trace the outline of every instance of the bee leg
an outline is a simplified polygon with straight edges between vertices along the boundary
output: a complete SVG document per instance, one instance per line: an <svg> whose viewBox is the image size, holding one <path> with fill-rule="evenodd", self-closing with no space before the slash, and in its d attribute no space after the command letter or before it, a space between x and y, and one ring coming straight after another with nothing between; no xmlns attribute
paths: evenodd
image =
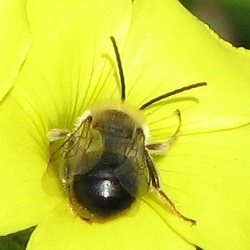
<svg viewBox="0 0 250 250"><path fill-rule="evenodd" d="M147 165L151 179L151 183L153 188L155 189L162 200L166 203L170 210L181 218L186 221L191 222L192 226L196 224L196 221L185 216L181 214L182 213L178 211L174 204L169 198L165 192L161 189L159 178L154 165L149 155L147 155Z"/></svg>
<svg viewBox="0 0 250 250"><path fill-rule="evenodd" d="M159 143L155 143L147 145L146 146L147 149L150 150L164 152L168 150L172 145L175 141L177 136L180 131L181 125L181 113L179 109L178 109L174 112L177 114L179 121L179 123L177 128L173 135L170 138L170 139L165 142Z"/></svg>

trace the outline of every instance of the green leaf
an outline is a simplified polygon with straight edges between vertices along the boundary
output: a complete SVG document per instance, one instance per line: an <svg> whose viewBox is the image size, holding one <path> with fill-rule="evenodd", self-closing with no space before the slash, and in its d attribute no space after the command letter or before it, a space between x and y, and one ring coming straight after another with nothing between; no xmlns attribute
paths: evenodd
<svg viewBox="0 0 250 250"><path fill-rule="evenodd" d="M26 247L28 241L31 234L35 228L36 227L32 227L25 230L12 234L5 236L0 237L0 250L24 250Z"/></svg>

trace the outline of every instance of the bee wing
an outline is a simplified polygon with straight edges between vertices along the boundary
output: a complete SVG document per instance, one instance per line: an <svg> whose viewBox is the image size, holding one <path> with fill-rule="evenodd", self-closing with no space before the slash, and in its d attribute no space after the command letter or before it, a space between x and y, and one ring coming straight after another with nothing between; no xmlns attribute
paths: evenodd
<svg viewBox="0 0 250 250"><path fill-rule="evenodd" d="M50 176L54 177L58 177L60 172L59 170L63 163L62 163L64 156L65 149L67 145L72 138L70 133L60 129L54 129L50 131L49 131L47 136L50 142L49 145L50 152L51 156L47 165L47 172Z"/></svg>
<svg viewBox="0 0 250 250"><path fill-rule="evenodd" d="M150 178L147 166L147 156L148 154L145 148L144 137L143 132L138 130L130 147L125 150L125 159L121 166L115 169L114 173L119 180L122 186L129 192L132 197L140 197L144 195L148 190L150 182ZM133 183L136 179L138 186Z"/></svg>
<svg viewBox="0 0 250 250"><path fill-rule="evenodd" d="M97 130L92 129L92 117L89 117L82 121L78 128L55 150L51 157L49 166L53 164L56 169L57 174L61 180L66 180L75 175L75 174L84 173L90 170L99 160L101 156L103 146L102 143L102 138L100 134Z"/></svg>

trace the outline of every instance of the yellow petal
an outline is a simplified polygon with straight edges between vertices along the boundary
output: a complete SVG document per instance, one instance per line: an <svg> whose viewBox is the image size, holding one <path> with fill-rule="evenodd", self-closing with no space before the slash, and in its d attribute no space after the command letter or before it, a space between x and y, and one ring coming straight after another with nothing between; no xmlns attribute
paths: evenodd
<svg viewBox="0 0 250 250"><path fill-rule="evenodd" d="M96 250L101 249L146 249L184 249L195 249L195 247L184 240L170 229L166 225L162 219L146 204L142 202L140 207L135 216L128 216L115 220L101 224L95 223L91 224L82 220L71 213L65 205L61 204L55 208L52 212L48 214L38 226L32 235L27 248L28 250L51 249L60 249L64 250L83 249L89 250L94 249Z"/></svg>
<svg viewBox="0 0 250 250"><path fill-rule="evenodd" d="M23 90L31 97L34 104L48 126L48 130L57 127L72 127L77 116L81 114L94 96L93 92L99 93L103 86L104 78L108 76L105 73L104 65L108 66L110 72L110 64L105 57L108 50L112 51L112 46L109 37L120 33L122 38L126 35L129 18L129 5L127 1L119 1L115 3L111 1L104 1L100 2L75 0L75 1L54 2L48 1L29 1L27 6L28 14L34 42L27 59L24 65L18 82ZM106 7L112 4L112 9Z"/></svg>
<svg viewBox="0 0 250 250"><path fill-rule="evenodd" d="M8 99L8 104L3 103L1 117L2 137L3 158L0 163L7 168L1 174L6 186L1 203L6 202L11 178L19 184L18 179L32 184L21 191L23 195L30 188L38 189L38 202L46 202L39 212L35 211L39 205L34 201L34 212L26 223L33 223L54 204L55 200L46 196L38 185L46 168L48 157L45 134L49 129L60 126L71 128L75 117L103 94L118 97L116 84L102 84L109 83L112 62L108 64L109 52L113 53L108 37L114 34L121 48L128 89L128 102L138 106L147 100L161 94L195 82L208 81L208 87L180 95L181 99L169 100L164 108L147 119L155 138L165 139L166 121L171 127L179 123L172 111L180 107L183 115L182 135L167 156L156 162L162 174L165 189L183 214L197 220L198 225L192 227L156 204L152 206L177 232L194 244L207 248L221 249L223 245L236 247L237 239L241 240L237 246L243 249L250 247L246 238L249 231L247 227L249 219L246 215L249 209L243 192L248 186L244 177L249 175L247 169L247 152L241 150L242 140L249 140L247 128L216 133L200 133L200 132L226 129L238 126L249 122L248 84L249 80L248 66L250 59L249 52L235 49L221 41L183 9L177 1L157 1L153 3L142 1L134 1L133 16L128 41L125 40L129 23L129 8L125 2L115 1L116 6L111 13L106 4L113 1L102 2L97 6L89 2L90 9L82 7L79 1L75 1L70 6L66 1L60 4L32 1L28 5L28 14L34 39L34 44L20 74L16 85ZM30 248L40 246L49 246L48 236L55 235L56 242L52 240L51 244L61 244L60 238L70 234L69 247L75 248L75 242L82 244L85 234L90 238L94 234L87 223L83 223L76 217L72 222L72 215L63 207L59 207L46 217L32 237ZM169 228L150 209L142 205L138 212L138 229L127 245L123 238L128 232L117 230L130 228L137 216L113 221L114 230L107 230L108 226L96 224L91 225L101 239L116 246L117 238L111 239L114 232L118 232L125 245L131 248L133 242L142 236L134 237L145 229L145 224L141 224L142 220L158 229L160 237L165 243ZM42 170L26 172L22 168L17 171L20 176L13 177L17 166L15 162L30 169L40 166ZM151 246L156 242L152 236L152 228L147 227L146 238ZM233 197L228 197L233 192L242 207L235 209ZM237 176L239 191L232 189L232 180ZM75 8L75 12L61 12L61 4L67 9ZM10 230L14 228L15 215L11 222L5 224ZM9 210L3 208L3 218L11 217ZM106 22L95 16L105 16L114 15ZM103 33L92 29L99 26L104 27ZM174 120L156 121L172 115ZM183 249L174 238L170 243ZM20 212L27 218L27 207ZM30 158L32 151L39 157ZM17 112L10 114L9 110L16 110L17 105ZM66 230L59 231L57 225ZM24 226L22 219L18 226ZM12 203L20 208L20 203ZM159 137L159 128L163 130ZM231 143L225 145L225 139ZM96 243L93 237L91 245ZM32 198L27 198L29 205ZM231 240L226 241L228 234ZM149 109L146 114L153 113ZM73 222L74 231L70 226ZM215 235L218 227L220 232ZM18 152L14 157L12 152ZM221 199L224 207L220 206ZM83 45L78 41L85 41ZM250 146L246 143L246 150ZM34 183L30 180L37 179Z"/></svg>
<svg viewBox="0 0 250 250"><path fill-rule="evenodd" d="M177 108L185 111L183 123L188 126L187 130L199 132L239 126L249 122L250 107L248 98L250 77L249 72L250 52L241 48L237 49L222 40L183 8L178 1L134 1L133 8L134 16L123 56L125 74L129 91L127 100L138 106L155 97L165 93L190 84L203 81L207 82L208 86L188 91L171 98L149 110L145 110L146 115L155 111L153 115L147 119L153 124L153 120L163 120L151 128L153 129L164 128L176 124L176 117L172 114ZM173 116L173 120L164 121L163 117Z"/></svg>
<svg viewBox="0 0 250 250"><path fill-rule="evenodd" d="M25 96L20 97L20 92L17 100L16 91L12 90L8 97L8 101L4 100L1 104L0 113L1 118L0 123L1 128L0 133L1 140L0 141L1 154L0 163L0 177L1 187L0 202L2 205L0 208L0 233L5 234L26 228L36 224L58 201L58 197L52 197L45 193L41 185L41 180L45 170L47 162L46 155L46 143L42 133L44 130L43 124L40 122L39 115Z"/></svg>
<svg viewBox="0 0 250 250"><path fill-rule="evenodd" d="M125 61L124 66L127 76L127 83L130 88L128 100L133 103L139 105L156 96L192 83L206 81L208 86L181 94L145 111L154 138L164 142L171 135L178 124L178 118L172 113L178 108L182 113L182 121L181 134L167 155L157 161L157 165L160 170L165 189L179 209L184 215L197 220L198 225L192 227L187 223L166 212L166 208L155 206L175 230L192 242L206 249L238 249L248 249L250 243L248 239L249 231L249 188L248 180L250 173L248 166L249 136L248 129L250 109L249 87L250 77L249 71L250 59L250 52L243 49L236 49L229 44L221 40L206 27L200 23L175 1L157 1L153 3L142 1L136 1L134 5L134 11L137 15L132 23L131 30L124 54Z"/></svg>
<svg viewBox="0 0 250 250"><path fill-rule="evenodd" d="M100 58L105 43L111 45L109 35L126 32L128 4L124 2L117 2L111 15L107 7L111 1L94 3L90 1L69 1L62 2L38 1L29 1L27 5L29 23L33 37L33 44L19 74L14 86L6 99L1 103L0 110L0 136L1 160L0 176L1 186L0 203L4 204L0 209L0 233L4 234L16 231L37 224L40 220L61 198L51 196L43 186L43 178L49 160L48 145L46 134L50 129L68 124L74 125L70 118L75 118L77 112L81 112L84 94L89 87L93 74L93 67ZM116 30L115 22L120 23L121 30ZM23 13L23 8L16 11ZM100 76L100 68L96 71ZM92 28L99 27L97 31ZM98 18L102 16L102 21Z"/></svg>
<svg viewBox="0 0 250 250"><path fill-rule="evenodd" d="M31 40L30 31L28 25L27 17L25 12L26 6L26 0L12 0L8 1L1 1L0 4L0 44L0 84L0 102L8 92L11 89L18 74L21 66L27 56L27 52L31 44Z"/></svg>
<svg viewBox="0 0 250 250"><path fill-rule="evenodd" d="M205 249L250 249L249 235L250 229L250 216L248 212L250 208L249 200L250 196L249 181L250 176L249 165L250 132L249 125L244 127L229 131L222 131L214 133L192 135L179 137L174 147L169 151L168 156L157 164L161 171L161 175L164 183L164 188L178 208L183 214L197 221L197 225L192 227L187 223L174 216L165 213L163 207L156 204L152 205L168 222L174 229L191 242Z"/></svg>

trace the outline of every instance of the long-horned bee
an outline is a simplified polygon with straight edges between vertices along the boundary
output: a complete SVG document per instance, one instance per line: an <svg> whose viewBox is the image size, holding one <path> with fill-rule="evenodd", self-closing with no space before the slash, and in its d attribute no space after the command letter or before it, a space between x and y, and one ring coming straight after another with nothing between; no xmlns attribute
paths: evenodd
<svg viewBox="0 0 250 250"><path fill-rule="evenodd" d="M55 168L56 173L66 190L71 208L82 218L90 221L110 219L122 213L131 207L135 200L141 197L151 189L154 189L159 196L171 211L183 219L195 225L195 220L188 218L180 213L164 191L162 190L158 174L154 163L150 153L151 150L164 150L174 141L180 129L181 123L181 114L179 110L175 111L179 118L179 125L175 133L164 143L148 143L147 140L149 133L147 125L142 123L140 118L143 111L153 104L163 99L181 92L206 85L206 83L202 82L180 88L152 99L142 105L138 110L136 116L131 113L126 107L126 88L122 64L116 42L114 37L110 37L113 45L118 66L121 86L121 101L115 108L109 103L97 107L93 107L85 111L79 119L74 131L72 133L66 130L54 129L48 133L50 143L51 155L49 167Z"/></svg>

